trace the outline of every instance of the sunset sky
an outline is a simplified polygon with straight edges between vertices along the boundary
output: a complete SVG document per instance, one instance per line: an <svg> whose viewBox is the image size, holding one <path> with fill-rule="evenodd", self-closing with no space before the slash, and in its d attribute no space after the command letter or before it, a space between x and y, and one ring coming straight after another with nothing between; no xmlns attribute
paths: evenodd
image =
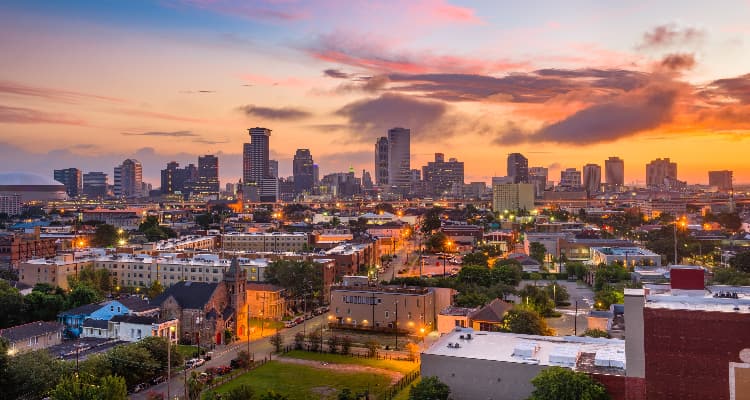
<svg viewBox="0 0 750 400"><path fill-rule="evenodd" d="M246 128L260 126L272 129L271 157L279 160L281 176L291 175L291 159L296 148L310 148L322 174L354 168L372 170L374 141L393 125L412 128L412 168L419 168L438 151L465 162L467 183L505 175L505 156L512 151L526 154L531 166L549 166L551 180L559 181L559 170L618 156L625 160L626 181L644 183L646 162L658 157L669 157L678 163L678 179L707 184L707 170L733 169L736 183L750 183L750 1L488 1L484 2L327 0L321 1L160 0L24 1L0 2L0 171L24 170L51 175L54 168L73 167L111 173L115 164L132 157L144 163L144 179L158 188L158 172L171 160L197 163L198 154L219 154L222 184L240 177L242 143L249 141Z"/></svg>

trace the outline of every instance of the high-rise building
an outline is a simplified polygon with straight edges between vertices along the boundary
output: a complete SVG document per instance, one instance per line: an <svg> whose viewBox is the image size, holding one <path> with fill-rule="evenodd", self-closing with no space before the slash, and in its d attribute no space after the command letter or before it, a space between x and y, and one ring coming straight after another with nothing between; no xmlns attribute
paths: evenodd
<svg viewBox="0 0 750 400"><path fill-rule="evenodd" d="M624 161L618 157L609 157L605 162L605 183L610 187L619 187L624 185Z"/></svg>
<svg viewBox="0 0 750 400"><path fill-rule="evenodd" d="M561 187L574 189L575 188L580 188L582 179L581 172L573 168L568 168L561 171L561 177L559 185Z"/></svg>
<svg viewBox="0 0 750 400"><path fill-rule="evenodd" d="M67 195L72 198L79 196L82 192L82 170L75 168L68 168L66 169L54 170L54 180L55 180L61 183L65 186Z"/></svg>
<svg viewBox="0 0 750 400"><path fill-rule="evenodd" d="M538 198L542 198L547 187L548 181L548 168L542 167L529 167L529 183L534 184L535 196Z"/></svg>
<svg viewBox="0 0 750 400"><path fill-rule="evenodd" d="M313 181L314 185L317 185L320 181L319 169L319 165L318 164L314 164L313 167Z"/></svg>
<svg viewBox="0 0 750 400"><path fill-rule="evenodd" d="M597 193L601 190L601 169L600 165L594 164L586 164L583 168L583 186L589 195Z"/></svg>
<svg viewBox="0 0 750 400"><path fill-rule="evenodd" d="M126 198L142 196L142 165L138 160L132 159L126 159L121 165L114 168L114 195L117 197L126 197Z"/></svg>
<svg viewBox="0 0 750 400"><path fill-rule="evenodd" d="M269 173L270 177L279 179L279 164L277 160L269 160Z"/></svg>
<svg viewBox="0 0 750 400"><path fill-rule="evenodd" d="M270 141L271 130L266 128L257 127L248 129L251 141L250 143L245 143L243 147L243 184L256 186L259 198L256 200L266 202L275 202L278 197L278 179L272 175L269 163Z"/></svg>
<svg viewBox="0 0 750 400"><path fill-rule="evenodd" d="M410 130L405 128L396 127L388 130L388 183L392 192L402 194L407 194L411 187L410 148Z"/></svg>
<svg viewBox="0 0 750 400"><path fill-rule="evenodd" d="M218 195L220 190L219 173L219 162L218 157L211 155L199 156L198 163L198 176L196 181L192 188L194 193L205 195Z"/></svg>
<svg viewBox="0 0 750 400"><path fill-rule="evenodd" d="M662 159L658 158L646 165L646 181L647 187L669 187L671 186L670 182L675 182L677 179L677 163L671 162L669 158Z"/></svg>
<svg viewBox="0 0 750 400"><path fill-rule="evenodd" d="M733 171L725 170L719 171L709 171L708 174L709 182L709 186L715 186L721 191L727 191L732 190Z"/></svg>
<svg viewBox="0 0 750 400"><path fill-rule="evenodd" d="M309 149L297 149L293 161L294 192L298 194L306 192L311 193L314 183L314 161Z"/></svg>
<svg viewBox="0 0 750 400"><path fill-rule="evenodd" d="M508 154L507 161L507 176L512 177L514 183L529 183L529 176L528 159L519 153L512 153Z"/></svg>
<svg viewBox="0 0 750 400"><path fill-rule="evenodd" d="M166 169L161 170L161 185L160 189L162 194L173 194L177 193L187 195L197 190L195 188L198 182L199 176L198 168L193 163L181 169L176 161L168 162Z"/></svg>
<svg viewBox="0 0 750 400"><path fill-rule="evenodd" d="M453 189L459 185L463 188L464 180L464 163L459 161L455 158L451 158L446 163L443 153L435 153L435 159L422 168L422 179L425 183L427 193L439 196L444 196L452 193Z"/></svg>
<svg viewBox="0 0 750 400"><path fill-rule="evenodd" d="M370 190L373 188L373 184L372 180L371 175L368 171L364 170L362 172L362 185L365 190Z"/></svg>
<svg viewBox="0 0 750 400"><path fill-rule="evenodd" d="M108 177L106 173L100 172L90 172L83 175L82 179L83 181L83 194L91 198L102 198L107 195Z"/></svg>
<svg viewBox="0 0 750 400"><path fill-rule="evenodd" d="M514 184L516 183L507 183L505 184L493 184L493 211L498 212L504 212L504 210L514 211L519 210L532 210L534 207L534 185L526 183Z"/></svg>
<svg viewBox="0 0 750 400"><path fill-rule="evenodd" d="M388 150L389 146L387 137L381 137L377 139L375 146L375 163L374 167L375 175L375 184L379 186L384 186L388 184L388 175L389 171L388 166Z"/></svg>

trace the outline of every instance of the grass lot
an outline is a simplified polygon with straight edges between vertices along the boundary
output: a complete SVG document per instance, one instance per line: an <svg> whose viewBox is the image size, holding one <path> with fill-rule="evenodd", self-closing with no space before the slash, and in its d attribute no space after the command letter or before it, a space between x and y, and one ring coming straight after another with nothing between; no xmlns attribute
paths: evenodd
<svg viewBox="0 0 750 400"><path fill-rule="evenodd" d="M194 345L177 345L177 352L179 352L184 358L186 360L193 358L194 354L198 351L198 347Z"/></svg>
<svg viewBox="0 0 750 400"><path fill-rule="evenodd" d="M322 361L330 363L343 364L353 364L360 365L406 373L410 372L418 368L418 364L413 362L406 361L382 360L371 358L361 358L335 354L310 352L295 350L283 355L285 357L309 360Z"/></svg>
<svg viewBox="0 0 750 400"><path fill-rule="evenodd" d="M284 323L280 321L272 320L265 320L263 326L263 330L266 331L271 332L284 327ZM250 323L250 328L256 328L256 333L260 332L261 328L261 319L255 318L251 318Z"/></svg>
<svg viewBox="0 0 750 400"><path fill-rule="evenodd" d="M396 395L393 399L394 400L408 400L409 396L409 394L412 385L416 385L417 384L421 381L421 377L420 377L416 379L409 385L409 386L405 388Z"/></svg>
<svg viewBox="0 0 750 400"><path fill-rule="evenodd" d="M367 373L352 373L327 370L301 365L272 361L239 377L216 389L216 393L220 394L225 393L234 388L244 384L251 386L257 394L263 394L270 390L289 397L290 400L315 399L335 399L340 390L348 387L354 392L364 390L369 386L373 392L381 392L390 384L389 376Z"/></svg>

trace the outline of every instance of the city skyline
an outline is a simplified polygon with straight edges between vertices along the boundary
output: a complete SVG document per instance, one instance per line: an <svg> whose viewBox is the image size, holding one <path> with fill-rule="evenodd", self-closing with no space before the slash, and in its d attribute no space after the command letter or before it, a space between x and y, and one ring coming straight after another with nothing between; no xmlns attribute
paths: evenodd
<svg viewBox="0 0 750 400"><path fill-rule="evenodd" d="M265 126L275 131L269 158L279 161L280 176L291 176L295 149L309 148L323 175L353 169L374 174L372 144L394 126L411 129L411 166L418 168L432 160L434 153L445 153L465 162L466 183L504 175L507 153L524 153L531 166L547 167L552 178L567 168L581 169L587 162L602 165L610 155L626 160L624 183L645 183L645 165L656 158L669 158L680 166L678 179L708 184L707 170L733 170L735 184L750 183L750 169L742 151L747 132L748 98L749 33L741 17L750 5L743 1L724 8L735 12L709 13L710 5L667 2L614 8L584 1L569 5L510 5L502 13L490 3L467 5L436 0L417 2L401 10L396 2L373 5L326 2L317 7L291 2L254 2L250 6L228 1L129 2L124 4L21 2L0 5L2 26L0 88L1 170L52 174L52 170L72 167L112 174L112 167L126 158L142 162L144 181L157 185L161 168L172 159L185 166L203 154L215 154L221 159L220 182L236 182L242 174L242 148L248 127Z"/></svg>

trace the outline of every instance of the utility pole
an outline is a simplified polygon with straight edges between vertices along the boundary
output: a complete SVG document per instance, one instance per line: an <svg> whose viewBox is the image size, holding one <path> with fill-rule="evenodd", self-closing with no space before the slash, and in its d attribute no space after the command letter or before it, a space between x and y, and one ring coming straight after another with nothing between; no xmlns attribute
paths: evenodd
<svg viewBox="0 0 750 400"><path fill-rule="evenodd" d="M574 326L574 336L577 336L577 320L578 306L578 302L576 299L575 303L575 307Z"/></svg>
<svg viewBox="0 0 750 400"><path fill-rule="evenodd" d="M396 351L398 348L398 300L396 300L395 303L395 321L394 325L395 331L395 345Z"/></svg>

